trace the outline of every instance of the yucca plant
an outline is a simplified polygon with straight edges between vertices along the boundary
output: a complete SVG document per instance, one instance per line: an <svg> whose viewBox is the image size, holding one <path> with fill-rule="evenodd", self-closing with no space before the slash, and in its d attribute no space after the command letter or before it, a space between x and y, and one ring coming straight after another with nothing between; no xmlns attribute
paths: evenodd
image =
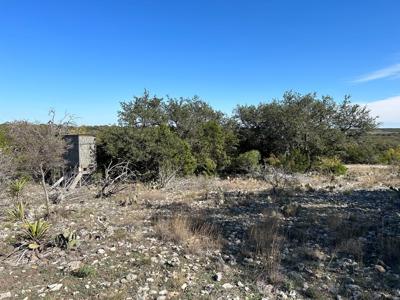
<svg viewBox="0 0 400 300"><path fill-rule="evenodd" d="M57 246L63 249L68 249L66 250L72 249L78 246L78 240L76 232L72 230L65 230L65 231L57 236L55 240Z"/></svg>
<svg viewBox="0 0 400 300"><path fill-rule="evenodd" d="M38 245L42 241L46 234L50 226L50 224L46 221L41 219L33 222L25 222L24 228L25 227L24 233L24 237L29 240L34 242L34 243Z"/></svg>
<svg viewBox="0 0 400 300"><path fill-rule="evenodd" d="M11 196L12 197L18 201L19 201L20 196L27 183L27 182L26 178L19 178L21 179L17 179L11 182L9 186L9 192Z"/></svg>
<svg viewBox="0 0 400 300"><path fill-rule="evenodd" d="M10 220L17 221L15 220L24 221L26 216L25 213L25 204L24 206L23 202L19 201L18 203L14 205L12 209L8 210L8 212L7 212L10 219Z"/></svg>

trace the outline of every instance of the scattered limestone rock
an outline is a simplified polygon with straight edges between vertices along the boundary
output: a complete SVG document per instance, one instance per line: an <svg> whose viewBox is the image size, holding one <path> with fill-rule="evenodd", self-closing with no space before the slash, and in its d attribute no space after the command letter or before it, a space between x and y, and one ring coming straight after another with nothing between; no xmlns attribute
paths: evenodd
<svg viewBox="0 0 400 300"><path fill-rule="evenodd" d="M82 263L81 261L72 261L68 263L67 268L71 271L75 271L81 268L83 264Z"/></svg>
<svg viewBox="0 0 400 300"><path fill-rule="evenodd" d="M50 289L48 290L53 292L55 291L59 291L62 287L63 285L60 283L55 283L57 284L52 284L47 286L47 288Z"/></svg>
<svg viewBox="0 0 400 300"><path fill-rule="evenodd" d="M226 283L221 286L225 289L232 289L234 286L233 285L229 283Z"/></svg>
<svg viewBox="0 0 400 300"><path fill-rule="evenodd" d="M6 292L4 293L0 293L0 300L5 299L13 297L12 296L11 292Z"/></svg>
<svg viewBox="0 0 400 300"><path fill-rule="evenodd" d="M131 282L137 279L138 276L135 274L130 274L132 273L128 274L126 277L126 280L129 282Z"/></svg>
<svg viewBox="0 0 400 300"><path fill-rule="evenodd" d="M378 271L380 273L385 273L386 271L384 267L380 265L375 265L374 267L376 271Z"/></svg>

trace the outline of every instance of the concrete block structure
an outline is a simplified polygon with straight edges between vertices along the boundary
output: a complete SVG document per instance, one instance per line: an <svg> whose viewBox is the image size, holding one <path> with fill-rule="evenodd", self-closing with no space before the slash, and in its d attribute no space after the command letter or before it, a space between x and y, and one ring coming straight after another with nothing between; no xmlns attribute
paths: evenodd
<svg viewBox="0 0 400 300"><path fill-rule="evenodd" d="M68 135L64 136L64 138L68 144L68 150L66 156L67 164L69 168L74 169L78 169L79 173L86 174L92 173L96 168L96 145L94 136L78 134L76 135Z"/></svg>

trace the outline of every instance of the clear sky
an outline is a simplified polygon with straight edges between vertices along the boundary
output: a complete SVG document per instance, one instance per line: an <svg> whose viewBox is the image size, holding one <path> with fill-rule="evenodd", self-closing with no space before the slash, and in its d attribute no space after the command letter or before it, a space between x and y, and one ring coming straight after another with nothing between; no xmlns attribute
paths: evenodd
<svg viewBox="0 0 400 300"><path fill-rule="evenodd" d="M368 103L375 113L380 115L385 126L400 126L400 0L281 0L239 1L235 0L183 1L138 1L68 0L46 1L0 0L0 122L17 119L46 120L48 108L53 107L62 115L65 111L78 117L78 124L110 124L116 122L120 102L141 94L145 88L158 95L182 96L186 97L198 95L216 108L228 113L238 104L253 104L279 97L288 89L303 93L315 91L323 95L329 94L340 100L346 94L352 95L353 102Z"/></svg>

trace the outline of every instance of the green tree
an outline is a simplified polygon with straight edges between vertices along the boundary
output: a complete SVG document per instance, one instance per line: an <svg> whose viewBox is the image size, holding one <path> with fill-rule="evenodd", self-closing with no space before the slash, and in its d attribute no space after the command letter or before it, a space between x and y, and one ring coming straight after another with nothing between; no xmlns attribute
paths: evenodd
<svg viewBox="0 0 400 300"><path fill-rule="evenodd" d="M241 142L241 150L246 151L252 149L258 149L264 157L272 154L301 157L305 155L309 169L317 157L323 155L331 156L337 154L344 146L346 142L359 138L377 126L376 118L371 117L367 108L351 104L349 98L345 97L344 101L338 105L330 96L319 97L314 93L303 95L291 92L286 92L281 100L275 100L270 103L262 103L257 106L239 106L236 110L235 117L238 123L239 135Z"/></svg>
<svg viewBox="0 0 400 300"><path fill-rule="evenodd" d="M139 97L136 96L130 101L121 102L121 109L118 113L120 125L125 126L137 127L140 128L156 126L167 123L167 115L165 111L165 103L163 102L163 98L159 98L155 96L150 96L149 91L145 90L143 95Z"/></svg>
<svg viewBox="0 0 400 300"><path fill-rule="evenodd" d="M103 129L98 136L98 154L101 164L106 165L110 160L119 161L128 161L131 167L138 175L141 180L156 180L161 169L169 168L171 172L176 172L180 175L188 175L193 173L196 166L196 161L191 153L189 145L173 132L165 124L157 127L151 127L139 128L114 126Z"/></svg>
<svg viewBox="0 0 400 300"><path fill-rule="evenodd" d="M220 112L215 110L207 103L202 100L199 97L195 96L192 98L169 98L166 108L168 116L168 122L172 129L183 139L189 142L190 146L194 144L198 134L203 124L212 121L219 123L221 123L224 115Z"/></svg>
<svg viewBox="0 0 400 300"><path fill-rule="evenodd" d="M226 137L222 126L215 121L209 121L201 126L199 132L198 139L193 148L195 154L198 162L197 172L201 173L212 174L219 171L223 171L230 163L230 158L226 151Z"/></svg>

